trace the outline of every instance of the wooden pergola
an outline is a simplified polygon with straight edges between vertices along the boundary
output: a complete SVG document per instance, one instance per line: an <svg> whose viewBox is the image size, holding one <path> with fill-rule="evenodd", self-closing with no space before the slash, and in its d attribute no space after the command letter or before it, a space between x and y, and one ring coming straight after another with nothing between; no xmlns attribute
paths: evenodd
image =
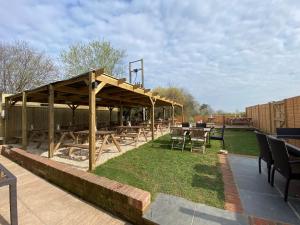
<svg viewBox="0 0 300 225"><path fill-rule="evenodd" d="M119 120L122 125L122 117L123 107L145 107L150 108L152 140L154 139L154 111L155 107L172 107L172 124L174 124L174 107L180 107L182 110L182 122L183 120L183 105L154 94L148 89L141 88L140 86L127 83L125 78L119 79L104 73L104 69L97 69L69 79L56 82L31 90L6 97L5 102L6 110L17 102L22 101L22 143L23 149L27 149L27 115L26 102L33 102L44 103L48 104L48 158L53 157L54 151L54 104L67 104L74 111L77 107L82 105L89 107L89 169L92 170L95 168L95 152L96 130L96 106L109 107L110 110L115 107L120 109L120 116ZM6 118L5 123L5 130L7 130L8 122Z"/></svg>

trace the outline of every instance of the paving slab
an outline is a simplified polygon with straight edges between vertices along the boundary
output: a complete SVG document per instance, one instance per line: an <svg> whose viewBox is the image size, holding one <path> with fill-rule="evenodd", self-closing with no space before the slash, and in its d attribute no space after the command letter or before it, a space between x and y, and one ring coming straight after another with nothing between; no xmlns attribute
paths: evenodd
<svg viewBox="0 0 300 225"><path fill-rule="evenodd" d="M237 186L245 213L249 215L275 221L292 224L300 224L300 220L299 215L295 212L294 208L298 210L300 209L298 200L293 202L289 200L289 203L284 202L281 192L282 187L285 181L280 175L275 175L275 187L271 187L267 180L267 171L266 166L263 162L262 166L263 170L262 174L258 174L258 163L256 158L233 155L229 155L229 161L233 176ZM290 208L293 203L296 207ZM291 182L291 190L293 185Z"/></svg>
<svg viewBox="0 0 300 225"><path fill-rule="evenodd" d="M159 193L155 200L151 205L144 216L147 219L162 225L176 224L181 225L234 225L248 225L248 220L247 216L241 214L235 213L198 203L195 203L182 198L170 195Z"/></svg>

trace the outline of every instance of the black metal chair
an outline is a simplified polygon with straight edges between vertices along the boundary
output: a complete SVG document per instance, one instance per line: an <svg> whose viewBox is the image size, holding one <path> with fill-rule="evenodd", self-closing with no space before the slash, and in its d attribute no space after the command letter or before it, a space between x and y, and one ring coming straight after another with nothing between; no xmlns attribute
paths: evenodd
<svg viewBox="0 0 300 225"><path fill-rule="evenodd" d="M196 128L206 128L206 125L208 124L204 123L196 123Z"/></svg>
<svg viewBox="0 0 300 225"><path fill-rule="evenodd" d="M225 130L225 125L223 125L223 127L221 129L221 133L220 135L216 135L214 134L210 135L210 140L218 140L222 141L222 148L226 147L225 146L224 134Z"/></svg>
<svg viewBox="0 0 300 225"><path fill-rule="evenodd" d="M182 122L182 127L190 127L190 123L188 122Z"/></svg>
<svg viewBox="0 0 300 225"><path fill-rule="evenodd" d="M284 196L284 200L287 201L289 188L290 180L297 179L295 180L300 180L300 160L294 160L296 161L291 160L287 149L284 141L271 136L267 137L269 143L272 156L274 160L274 164L272 170L271 181L271 185L274 186L274 179L275 171L279 172L279 173L287 179L285 187Z"/></svg>
<svg viewBox="0 0 300 225"><path fill-rule="evenodd" d="M266 162L268 171L268 181L270 184L270 176L271 168L274 162L270 148L268 143L267 136L261 132L255 131L256 137L258 144L260 153L259 154L258 165L259 163L259 173L261 173L261 160L263 160Z"/></svg>

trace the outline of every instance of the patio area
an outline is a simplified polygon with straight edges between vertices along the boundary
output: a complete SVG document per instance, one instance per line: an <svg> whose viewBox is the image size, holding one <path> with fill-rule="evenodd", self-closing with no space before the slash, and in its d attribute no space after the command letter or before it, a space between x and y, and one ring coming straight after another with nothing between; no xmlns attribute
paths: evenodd
<svg viewBox="0 0 300 225"><path fill-rule="evenodd" d="M0 155L0 163L13 173L17 178L17 189L18 211L18 220L20 225L45 225L62 224L66 225L79 224L100 224L121 225L130 224L105 211L79 199L78 198L37 176L15 163ZM10 225L9 206L9 195L8 186L0 187L0 197L1 201L0 208L0 224L5 225Z"/></svg>
<svg viewBox="0 0 300 225"><path fill-rule="evenodd" d="M233 174L234 180L237 186L239 195L241 199L243 209L243 213L236 213L193 202L173 195L159 194L145 215L146 218L162 225L172 224L201 225L205 224L210 225L215 225L219 224L228 225L260 225L264 224L273 225L291 224L295 225L300 224L300 182L294 181L290 191L289 203L284 203L283 198L284 180L279 176L276 177L275 187L273 189L267 182L267 173L265 169L262 174L258 174L257 162L257 158L234 155L229 155L229 161Z"/></svg>

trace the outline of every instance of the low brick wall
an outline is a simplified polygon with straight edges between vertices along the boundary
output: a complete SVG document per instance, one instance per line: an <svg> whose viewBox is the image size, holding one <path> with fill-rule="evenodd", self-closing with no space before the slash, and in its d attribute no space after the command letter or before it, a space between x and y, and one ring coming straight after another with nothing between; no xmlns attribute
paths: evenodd
<svg viewBox="0 0 300 225"><path fill-rule="evenodd" d="M51 182L76 195L86 201L94 204L110 212L135 224L154 224L142 218L143 213L150 203L151 201L151 197L149 192L102 177L86 172L77 169L67 165L33 154L28 153L22 149L10 148L6 146L2 146L1 154L6 157L14 161L35 174Z"/></svg>

